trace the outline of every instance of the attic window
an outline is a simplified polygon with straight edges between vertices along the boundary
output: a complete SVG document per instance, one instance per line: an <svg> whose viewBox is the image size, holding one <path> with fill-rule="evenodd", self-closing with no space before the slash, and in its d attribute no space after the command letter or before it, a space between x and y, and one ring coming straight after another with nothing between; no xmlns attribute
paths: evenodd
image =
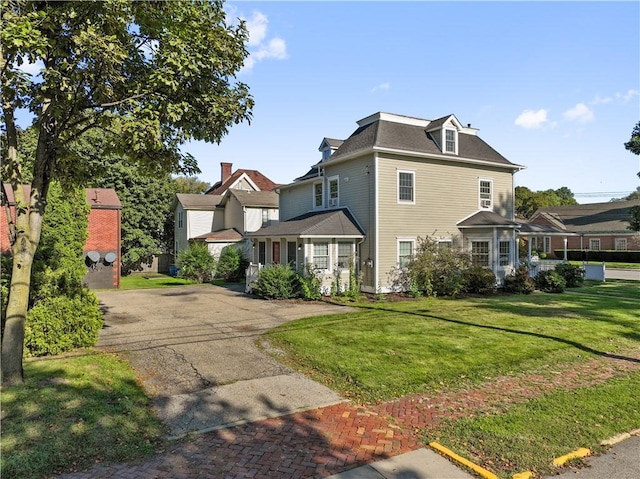
<svg viewBox="0 0 640 479"><path fill-rule="evenodd" d="M445 132L445 152L450 153L457 153L456 142L456 130L446 129Z"/></svg>

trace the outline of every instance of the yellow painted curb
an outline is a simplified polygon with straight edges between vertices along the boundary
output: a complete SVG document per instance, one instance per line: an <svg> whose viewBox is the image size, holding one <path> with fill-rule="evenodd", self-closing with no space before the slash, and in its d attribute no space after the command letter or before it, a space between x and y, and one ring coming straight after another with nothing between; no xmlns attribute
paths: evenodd
<svg viewBox="0 0 640 479"><path fill-rule="evenodd" d="M529 471L525 471L527 472L518 473L513 475L512 478L513 479L529 479L533 477L533 473Z"/></svg>
<svg viewBox="0 0 640 479"><path fill-rule="evenodd" d="M462 457L458 455L452 451L436 442L430 442L429 446L441 453L462 464L468 467L485 479L500 479L496 475L478 465L473 463Z"/></svg>
<svg viewBox="0 0 640 479"><path fill-rule="evenodd" d="M578 448L578 449L567 454L554 459L552 463L556 466L561 466L569 460L577 458L581 458L587 456L591 453L590 449L584 448Z"/></svg>

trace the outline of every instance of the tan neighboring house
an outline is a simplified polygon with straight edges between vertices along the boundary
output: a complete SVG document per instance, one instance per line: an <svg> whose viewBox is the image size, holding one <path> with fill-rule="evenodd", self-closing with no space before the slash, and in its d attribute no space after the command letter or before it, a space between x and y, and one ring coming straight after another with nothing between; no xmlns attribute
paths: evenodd
<svg viewBox="0 0 640 479"><path fill-rule="evenodd" d="M175 224L174 229L174 238L175 258L182 251L188 248L191 241L202 241L207 243L210 252L217 257L224 247L234 244L242 248L248 258L251 253L251 245L247 246L246 234L278 221L278 194L273 190L277 185L256 170L238 170L231 172L232 163L221 163L221 180L215 184L204 194L177 194L174 203ZM271 188L271 190L261 190L261 188Z"/></svg>
<svg viewBox="0 0 640 479"><path fill-rule="evenodd" d="M323 157L309 172L279 189L280 223L249 234L254 243L254 263L292 263L299 271L310 265L323 272L325 289L337 274L347 282L349 261L353 261L363 280L362 289L367 292L390 292L393 288L392 271L403 266L414 252L419 238L432 237L444 247L461 247L470 251L476 263L491 268L500 279L515 266L517 259L517 226L514 215L514 174L523 167L507 160L478 136L477 129L462 125L454 115L429 120L379 112L358 121L358 128L344 141L325 138L319 148Z"/></svg>
<svg viewBox="0 0 640 479"><path fill-rule="evenodd" d="M640 239L636 233L628 229L631 219L629 208L640 205L640 200L631 200L600 203L539 208L529 220L531 224L553 227L557 230L573 234L565 237L567 249L591 251L605 250L634 251L640 250ZM545 253L551 258L556 258L554 252L564 248L562 235L544 235L532 240L532 248Z"/></svg>

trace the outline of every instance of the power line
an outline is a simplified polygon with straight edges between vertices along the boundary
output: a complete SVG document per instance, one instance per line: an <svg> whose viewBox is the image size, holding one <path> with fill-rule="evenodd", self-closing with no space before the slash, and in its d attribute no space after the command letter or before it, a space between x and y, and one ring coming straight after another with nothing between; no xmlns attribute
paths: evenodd
<svg viewBox="0 0 640 479"><path fill-rule="evenodd" d="M618 191L616 192L595 192L577 193L573 193L573 197L602 197L627 196L635 191Z"/></svg>

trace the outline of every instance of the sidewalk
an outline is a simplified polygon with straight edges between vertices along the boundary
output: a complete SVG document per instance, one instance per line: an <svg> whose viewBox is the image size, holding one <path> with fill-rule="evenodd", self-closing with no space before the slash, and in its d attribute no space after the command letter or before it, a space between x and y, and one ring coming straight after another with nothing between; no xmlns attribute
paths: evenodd
<svg viewBox="0 0 640 479"><path fill-rule="evenodd" d="M361 406L350 403L344 403L208 432L173 444L166 450L145 461L120 464L101 464L89 471L57 476L70 479L109 478L137 479L176 478L322 478L338 474L340 479L393 477L416 478L443 478L430 467L446 467L467 479L472 476L456 466L444 465L447 460L426 449L417 433L445 418L460 417L495 410L507 403L521 402L554 389L574 389L586 383L596 384L624 371L640 368L640 363L603 357L558 371L542 371L537 374L502 377L470 389L431 395L414 395L373 406ZM397 474L385 476L385 471Z"/></svg>

